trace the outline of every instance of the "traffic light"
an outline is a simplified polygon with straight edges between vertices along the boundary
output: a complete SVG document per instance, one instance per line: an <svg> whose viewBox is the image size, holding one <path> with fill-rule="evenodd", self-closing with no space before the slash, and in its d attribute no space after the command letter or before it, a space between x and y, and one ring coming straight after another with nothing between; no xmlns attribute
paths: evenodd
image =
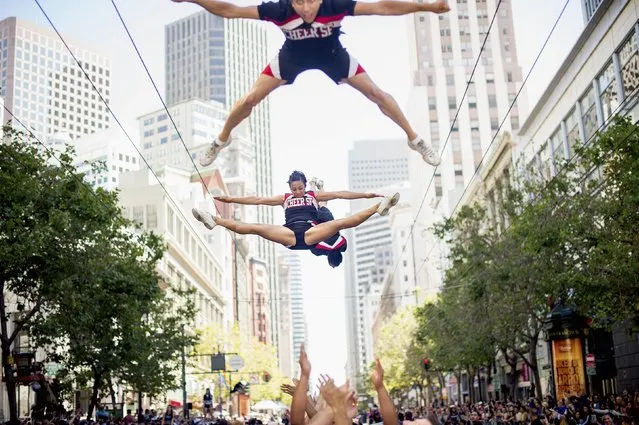
<svg viewBox="0 0 639 425"><path fill-rule="evenodd" d="M423 359L423 364L424 370L428 371L429 370L431 365L430 364L430 359L426 358Z"/></svg>
<svg viewBox="0 0 639 425"><path fill-rule="evenodd" d="M268 383L271 379L271 375L267 372L265 372L263 376L263 378L264 382Z"/></svg>

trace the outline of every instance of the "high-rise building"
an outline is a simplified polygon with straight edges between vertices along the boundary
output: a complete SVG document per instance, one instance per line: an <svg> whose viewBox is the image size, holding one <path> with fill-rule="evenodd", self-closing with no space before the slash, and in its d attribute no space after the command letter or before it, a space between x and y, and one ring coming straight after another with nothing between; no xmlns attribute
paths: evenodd
<svg viewBox="0 0 639 425"><path fill-rule="evenodd" d="M291 318L292 340L292 370L293 376L299 376L299 365L297 361L299 354L301 345L304 344L308 349L307 324L304 309L304 301L302 276L302 266L299 252L287 250L282 250L279 254L282 263L288 267L288 276L290 292L290 306Z"/></svg>
<svg viewBox="0 0 639 425"><path fill-rule="evenodd" d="M190 213L191 208L201 206L205 199L199 182L193 182L191 174L180 169L165 167L156 173L164 185L164 189L146 168L121 175L119 200L122 207L124 216L137 222L145 230L162 236L167 246L164 256L159 262L157 268L160 275L164 280L178 287L194 290L192 295L197 311L193 327L197 329L213 326L217 328L230 329L231 318L226 314L231 295L231 288L228 277L232 268L230 263L231 237L224 229L214 229L205 233L204 228ZM203 394L205 383L199 380L191 373L186 374L186 388L189 394ZM203 370L210 367L210 359L200 358L195 369ZM213 244L207 243L208 236L216 238L216 246L223 246L219 253L212 249ZM175 398L182 392L171 391L166 396ZM188 372L195 371L189 366Z"/></svg>
<svg viewBox="0 0 639 425"><path fill-rule="evenodd" d="M116 190L119 186L121 173L139 170L141 161L133 146L118 126L84 136L72 141L67 133L57 134L47 140L47 144L57 150L63 150L65 145L73 145L76 154L74 161L79 172L85 173L85 181L95 187L100 187L106 190Z"/></svg>
<svg viewBox="0 0 639 425"><path fill-rule="evenodd" d="M280 321L279 326L279 336L280 346L278 359L281 372L286 377L293 378L293 366L294 362L293 357L292 323L291 310L291 295L290 288L291 268L288 264L285 250L279 250L277 255L278 273L278 280L280 292L279 295Z"/></svg>
<svg viewBox="0 0 639 425"><path fill-rule="evenodd" d="M517 57L511 2L498 2L494 0L468 0L461 2L450 2L451 12L446 14L417 14L409 16L409 40L413 44L409 50L414 77L407 113L421 135L440 151L448 139L442 155L442 162L433 175L418 158L411 158L411 178L413 214L417 223L413 231L416 246L429 248L416 250L415 264L425 264L422 272L416 276L420 287L437 290L441 283L441 275L432 267L432 263L441 261L442 249L429 249L436 245L436 238L428 229L436 221L451 214L465 189L471 180L502 121L507 116L500 131L511 131L519 129L521 116L525 115L527 102L522 91L511 111L507 113L522 83L522 73ZM479 62L470 82L471 73L478 57ZM496 16L489 34L488 29L495 12ZM482 51L482 45L488 33L487 41Z"/></svg>
<svg viewBox="0 0 639 425"><path fill-rule="evenodd" d="M169 106L190 99L215 100L224 104L228 109L250 90L262 69L268 63L266 30L260 23L247 20L232 20L220 18L204 10L168 24L165 28L166 58L166 95ZM258 196L272 196L272 175L270 113L268 97L254 109L248 121L250 128L250 137L254 142L255 187ZM259 257L265 260L269 271L269 294L278 294L274 244L259 238L257 247ZM279 311L275 297L270 297L272 343L278 347L277 324L279 320ZM257 223L273 224L273 212L270 206L257 206Z"/></svg>
<svg viewBox="0 0 639 425"><path fill-rule="evenodd" d="M145 159L154 170L160 171L166 168L177 168L185 171L190 175L195 172L193 162L209 147L211 138L222 127L227 114L224 105L217 101L206 101L194 99L169 106L167 111L162 109L145 114L138 118L139 126L140 148ZM226 192L229 196L246 196L255 195L255 178L253 141L246 136L246 128L238 129L236 142L221 153L218 160L210 167L199 170L212 194L215 187ZM238 321L241 335L255 334L253 302L252 304L253 284L251 258L257 254L258 237L253 235L234 235L231 249L235 263L233 267L233 297L232 316ZM257 207L237 204L225 204L229 217L246 222L256 222ZM270 299L271 295L268 286L255 293ZM209 178L219 172L224 176L223 185L215 179ZM175 120L177 131L172 125L169 115ZM200 174L193 174L194 179L199 180Z"/></svg>
<svg viewBox="0 0 639 425"><path fill-rule="evenodd" d="M263 261L252 258L250 261L250 272L251 278L250 293L252 320L252 335L260 342L266 344L270 342L270 315L268 299L270 295L268 291L268 275L266 269L266 265ZM278 295L274 294L275 298Z"/></svg>
<svg viewBox="0 0 639 425"><path fill-rule="evenodd" d="M346 374L355 385L361 372L365 370L372 359L372 341L370 337L372 321L370 317L368 301L381 293L381 286L384 276L377 275L373 276L372 272L375 268L375 256L379 249L389 246L391 242L391 232L388 218L375 215L365 223L347 232L350 248L346 253L347 258L345 262L346 284L347 357ZM397 140L382 140L356 141L350 151L348 160L349 186L354 191L378 190L409 179L408 159L409 153L405 140ZM350 206L351 213L364 209L374 201L368 200L354 200Z"/></svg>
<svg viewBox="0 0 639 425"><path fill-rule="evenodd" d="M65 47L56 33L51 30L16 17L10 17L0 21L0 96L4 97L5 106L19 119L30 128L41 141L57 133L67 133L74 139L109 127L110 116L106 108L83 73ZM108 104L111 98L110 87L111 74L109 59L94 49L65 37L65 39L99 91ZM9 113L3 110L4 122L10 118Z"/></svg>
<svg viewBox="0 0 639 425"><path fill-rule="evenodd" d="M192 159L197 159L210 145L212 137L219 132L223 125L227 115L226 107L219 102L193 99L174 104L168 107L169 114L163 108L143 115L138 118L140 147L145 159L154 170L166 165L187 170L194 171ZM220 169L226 158L226 151L222 151L220 157ZM191 159L185 149L182 140L193 156ZM177 131L169 118L169 115L175 120Z"/></svg>

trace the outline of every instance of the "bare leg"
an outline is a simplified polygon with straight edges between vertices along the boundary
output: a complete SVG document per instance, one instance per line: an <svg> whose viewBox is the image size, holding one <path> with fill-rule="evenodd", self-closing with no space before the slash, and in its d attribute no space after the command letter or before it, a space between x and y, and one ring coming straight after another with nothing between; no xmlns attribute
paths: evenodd
<svg viewBox="0 0 639 425"><path fill-rule="evenodd" d="M409 141L416 140L417 134L409 123L406 117L393 97L379 88L366 73L361 73L343 81L360 92L379 107L382 113L383 113L397 124L406 134Z"/></svg>
<svg viewBox="0 0 639 425"><path fill-rule="evenodd" d="M243 97L235 103L230 112L223 128L219 136L219 141L226 142L229 138L232 130L251 114L252 109L264 99L270 93L280 86L287 82L264 74L260 75L248 94Z"/></svg>
<svg viewBox="0 0 639 425"><path fill-rule="evenodd" d="M261 224L245 223L233 220L226 219L219 217L215 217L214 219L217 224L227 229L239 234L250 234L257 235L263 238L286 246L290 246L296 243L295 235L293 231L283 226L275 225Z"/></svg>
<svg viewBox="0 0 639 425"><path fill-rule="evenodd" d="M370 207L351 216L344 218L330 221L319 224L306 231L304 237L306 245L314 245L325 240L342 230L355 227L359 225L376 213L379 205L379 202Z"/></svg>

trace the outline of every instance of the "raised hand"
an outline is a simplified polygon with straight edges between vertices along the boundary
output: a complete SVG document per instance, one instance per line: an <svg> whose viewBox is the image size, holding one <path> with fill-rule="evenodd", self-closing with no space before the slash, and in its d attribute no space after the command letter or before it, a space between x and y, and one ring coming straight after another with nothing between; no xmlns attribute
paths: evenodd
<svg viewBox="0 0 639 425"><path fill-rule="evenodd" d="M357 401L355 395L355 391L348 387L348 382L338 388L332 379L327 377L320 377L321 385L320 389L322 396L333 410L335 414L337 423L338 416L345 415L348 419L352 419L357 414Z"/></svg>
<svg viewBox="0 0 639 425"><path fill-rule="evenodd" d="M282 392L291 396L294 394L296 386L291 385L287 384L283 384L279 387Z"/></svg>
<svg viewBox="0 0 639 425"><path fill-rule="evenodd" d="M380 358L376 357L375 367L371 375L371 380L373 385L376 390L384 386L384 381L383 383L384 375L384 370L381 364Z"/></svg>
<svg viewBox="0 0 639 425"><path fill-rule="evenodd" d="M299 361L301 373L304 376L309 377L311 372L311 365L304 348L304 344L301 344Z"/></svg>

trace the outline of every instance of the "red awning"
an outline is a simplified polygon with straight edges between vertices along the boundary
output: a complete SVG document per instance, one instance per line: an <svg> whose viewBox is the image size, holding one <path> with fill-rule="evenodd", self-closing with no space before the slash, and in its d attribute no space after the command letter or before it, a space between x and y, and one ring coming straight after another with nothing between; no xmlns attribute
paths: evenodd
<svg viewBox="0 0 639 425"><path fill-rule="evenodd" d="M182 407L182 403L179 401L174 400L170 400L169 403L169 405L175 408Z"/></svg>

